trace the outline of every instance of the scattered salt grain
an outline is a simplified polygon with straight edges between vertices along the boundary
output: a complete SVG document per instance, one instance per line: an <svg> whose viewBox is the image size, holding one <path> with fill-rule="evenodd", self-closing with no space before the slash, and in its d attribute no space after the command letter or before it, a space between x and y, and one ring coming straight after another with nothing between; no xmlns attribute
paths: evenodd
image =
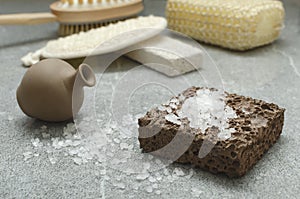
<svg viewBox="0 0 300 199"><path fill-rule="evenodd" d="M40 127L42 131L43 129L44 131L47 130L48 127L46 125L43 125Z"/></svg>
<svg viewBox="0 0 300 199"><path fill-rule="evenodd" d="M128 150L132 150L134 146L131 144L132 145L128 145Z"/></svg>
<svg viewBox="0 0 300 199"><path fill-rule="evenodd" d="M48 156L48 158L51 164L56 164L57 160L57 158L52 156Z"/></svg>
<svg viewBox="0 0 300 199"><path fill-rule="evenodd" d="M184 101L186 97L184 95L180 94L178 97L179 102L180 101Z"/></svg>
<svg viewBox="0 0 300 199"><path fill-rule="evenodd" d="M128 149L128 144L126 143L120 143L120 146L121 150Z"/></svg>
<svg viewBox="0 0 300 199"><path fill-rule="evenodd" d="M160 105L159 107L158 105L158 110L161 111L166 111L167 110L165 106Z"/></svg>
<svg viewBox="0 0 300 199"><path fill-rule="evenodd" d="M170 101L170 103L174 103L178 105L179 104L179 100L176 98L172 98Z"/></svg>
<svg viewBox="0 0 300 199"><path fill-rule="evenodd" d="M26 161L31 158L32 158L32 152L24 152L23 155L24 157L24 161Z"/></svg>
<svg viewBox="0 0 300 199"><path fill-rule="evenodd" d="M151 186L155 189L159 188L158 187L158 183L157 185L156 183Z"/></svg>
<svg viewBox="0 0 300 199"><path fill-rule="evenodd" d="M74 146L79 146L81 143L82 142L77 140L75 141L74 141L69 145Z"/></svg>
<svg viewBox="0 0 300 199"><path fill-rule="evenodd" d="M166 114L165 119L169 122L170 122L174 124L181 125L181 121L179 121L179 118L174 114L172 113L167 115Z"/></svg>
<svg viewBox="0 0 300 199"><path fill-rule="evenodd" d="M140 181L140 180L144 180L148 178L150 175L148 172L144 172L146 173L141 173L137 175L136 179Z"/></svg>
<svg viewBox="0 0 300 199"><path fill-rule="evenodd" d="M160 190L156 190L155 193L155 194L160 195L161 193L161 191Z"/></svg>
<svg viewBox="0 0 300 199"><path fill-rule="evenodd" d="M39 139L40 138L34 138L36 139L31 139L31 142L35 149L36 148L44 146L43 145L42 141L41 143Z"/></svg>
<svg viewBox="0 0 300 199"><path fill-rule="evenodd" d="M139 190L139 185L136 183L134 183L132 188L135 190Z"/></svg>
<svg viewBox="0 0 300 199"><path fill-rule="evenodd" d="M185 177L188 179L189 179L193 176L194 172L195 171L191 168L189 171L189 174Z"/></svg>
<svg viewBox="0 0 300 199"><path fill-rule="evenodd" d="M166 108L167 113L172 113L172 109L169 107Z"/></svg>
<svg viewBox="0 0 300 199"><path fill-rule="evenodd" d="M50 134L43 132L42 133L42 138L45 139L49 139L50 138Z"/></svg>
<svg viewBox="0 0 300 199"><path fill-rule="evenodd" d="M146 188L146 192L151 193L153 192L153 187L151 186L147 186Z"/></svg>
<svg viewBox="0 0 300 199"><path fill-rule="evenodd" d="M261 116L257 116L257 117L251 119L251 124L256 127L258 128L262 127L266 127L267 125L268 120Z"/></svg>
<svg viewBox="0 0 300 199"><path fill-rule="evenodd" d="M173 109L177 109L177 105L173 103L170 103L169 106Z"/></svg>
<svg viewBox="0 0 300 199"><path fill-rule="evenodd" d="M159 165L162 163L160 159L155 159L155 163Z"/></svg>
<svg viewBox="0 0 300 199"><path fill-rule="evenodd" d="M144 171L149 170L151 166L149 162L145 162L147 163L143 163L144 169Z"/></svg>
<svg viewBox="0 0 300 199"><path fill-rule="evenodd" d="M81 158L80 158L74 157L76 158L73 158L74 163L78 165L81 165L83 162Z"/></svg>
<svg viewBox="0 0 300 199"><path fill-rule="evenodd" d="M120 183L115 183L114 186L120 189L125 189L126 185L124 183L118 182Z"/></svg>
<svg viewBox="0 0 300 199"><path fill-rule="evenodd" d="M185 174L182 170L181 168L175 168L173 172L173 174L175 174L177 176L184 176Z"/></svg>
<svg viewBox="0 0 300 199"><path fill-rule="evenodd" d="M165 168L164 167L164 171L163 172L165 176L166 176L170 175L169 170Z"/></svg>
<svg viewBox="0 0 300 199"><path fill-rule="evenodd" d="M156 179L152 176L151 175L148 179L149 181L153 183L154 182L156 182Z"/></svg>
<svg viewBox="0 0 300 199"><path fill-rule="evenodd" d="M191 189L192 195L196 197L200 197L200 196L202 193L202 191L194 187L192 188Z"/></svg>
<svg viewBox="0 0 300 199"><path fill-rule="evenodd" d="M12 121L14 119L13 116L8 116L8 121Z"/></svg>
<svg viewBox="0 0 300 199"><path fill-rule="evenodd" d="M102 175L106 175L106 170L100 170L100 174Z"/></svg>
<svg viewBox="0 0 300 199"><path fill-rule="evenodd" d="M112 140L114 141L114 142L118 144L120 143L120 140L117 138L116 138Z"/></svg>

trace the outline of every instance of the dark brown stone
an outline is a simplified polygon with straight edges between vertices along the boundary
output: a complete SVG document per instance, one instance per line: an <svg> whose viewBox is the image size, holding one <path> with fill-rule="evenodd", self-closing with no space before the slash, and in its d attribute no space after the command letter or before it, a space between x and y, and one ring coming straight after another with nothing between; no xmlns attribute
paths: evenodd
<svg viewBox="0 0 300 199"><path fill-rule="evenodd" d="M187 118L182 119L180 125L169 122L164 118L168 113L157 108L152 109L143 117L139 119L139 137L140 147L146 152L181 163L190 163L196 166L214 173L224 173L230 177L234 177L243 176L263 155L277 140L281 134L284 122L284 109L272 103L268 103L264 101L238 95L226 93L225 101L226 105L232 108L236 113L237 117L233 118L228 121L230 128L234 128L235 130L228 139L221 139L216 136L219 130L212 127L203 132L199 129L191 128ZM196 95L197 90L204 88L192 87L182 93L186 98L178 104L177 110L180 109L184 101L188 98ZM208 154L204 157L199 157L199 150L203 144ZM266 121L265 125L256 125L255 120L258 116ZM167 151L161 149L168 145ZM180 155L176 154L178 151L182 151ZM175 99L179 99L178 95ZM174 114L176 110L172 110Z"/></svg>

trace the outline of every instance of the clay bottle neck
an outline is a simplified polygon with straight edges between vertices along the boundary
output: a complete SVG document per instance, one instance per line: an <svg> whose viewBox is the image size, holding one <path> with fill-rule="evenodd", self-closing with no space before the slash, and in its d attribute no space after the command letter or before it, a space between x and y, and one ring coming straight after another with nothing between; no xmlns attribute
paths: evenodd
<svg viewBox="0 0 300 199"><path fill-rule="evenodd" d="M72 106L73 114L75 114L78 112L82 105L83 101L83 87L88 86L86 87L91 87L95 85L96 81L95 75L93 71L89 65L85 64L81 64L76 72L76 73L73 78L75 79L73 79Z"/></svg>
<svg viewBox="0 0 300 199"><path fill-rule="evenodd" d="M94 86L96 82L96 78L94 73L92 69L89 65L85 64L81 64L78 69L76 73L74 85L75 87L75 84L82 87L86 86L88 87L92 87Z"/></svg>

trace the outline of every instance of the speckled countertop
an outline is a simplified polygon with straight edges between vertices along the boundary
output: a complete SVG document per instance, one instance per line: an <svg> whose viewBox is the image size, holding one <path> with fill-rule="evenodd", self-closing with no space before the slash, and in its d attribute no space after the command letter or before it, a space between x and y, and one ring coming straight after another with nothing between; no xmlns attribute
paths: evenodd
<svg viewBox="0 0 300 199"><path fill-rule="evenodd" d="M50 24L34 26L0 26L0 59L1 78L0 97L0 198L200 198L298 198L300 193L300 160L299 156L300 126L299 120L300 116L300 65L300 3L296 0L285 0L286 16L285 27L281 36L274 44L243 53L229 51L215 47L203 45L218 65L218 77L216 73L206 74L206 82L200 78L198 73L191 73L183 76L192 84L198 86L214 86L214 78L221 79L225 90L276 103L286 109L284 130L280 139L253 168L248 174L239 179L230 179L222 175L215 175L184 165L170 165L164 168L155 169L153 165L143 159L158 163L156 159L139 152L136 138L120 132L117 123L113 122L110 106L114 91L118 90L118 81L132 72L136 63L123 58L117 60L103 77L95 91L96 117L87 119L82 123L89 124L93 119L98 123L93 132L100 132L89 137L82 130L83 137L74 131L74 125L66 123L51 124L27 118L19 109L15 97L16 89L26 69L21 66L20 57L43 46L50 39L56 38L57 24ZM156 104L163 102L172 95L168 91L153 85L146 88L137 89L130 102L121 106L129 105L129 115L122 125L134 126L134 118ZM0 14L36 11L47 11L51 1L47 0L0 0ZM161 0L145 0L146 9L143 14L163 15L165 2ZM105 152L99 153L96 159L91 157L88 146L100 146L95 140L103 141L103 134L107 136ZM157 77L164 79L165 77L145 67L139 67L137 77ZM182 85L178 87L178 91L186 88Z"/></svg>

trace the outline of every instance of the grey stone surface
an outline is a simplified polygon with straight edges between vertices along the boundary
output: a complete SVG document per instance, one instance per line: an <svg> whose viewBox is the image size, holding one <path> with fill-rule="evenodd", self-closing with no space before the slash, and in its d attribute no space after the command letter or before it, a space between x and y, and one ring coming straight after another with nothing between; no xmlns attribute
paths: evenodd
<svg viewBox="0 0 300 199"><path fill-rule="evenodd" d="M300 55L299 51L300 43L300 3L296 0L285 0L286 16L285 28L279 40L270 45L243 53L230 51L207 45L203 45L210 55L218 65L218 69L206 67L199 71L205 75L203 79L197 72L188 74L183 76L190 84L198 86L220 86L220 81L226 90L276 103L286 109L286 116L283 134L279 140L247 175L239 179L230 179L221 175L214 175L191 167L187 165L174 165L139 176L135 174L129 174L114 166L112 161L103 161L89 160L83 164L78 165L67 152L68 148L58 151L48 144L53 144L51 140L42 136L43 125L47 125L47 131L52 138L63 138L63 129L68 123L51 124L28 118L22 113L18 107L15 96L16 89L26 69L21 66L20 58L28 52L33 51L41 47L50 39L56 37L57 24L52 24L32 26L0 26L0 62L1 76L0 131L0 198L182 198L298 198L300 193L300 161L298 148L300 139L299 129L300 95L299 85L300 81ZM95 103L96 117L99 123L97 127L100 133L108 133L104 126L113 116L110 105L114 97L127 95L126 88L148 77L158 80L170 82L176 85L175 93L186 88L186 84L175 84L182 79L169 79L143 66L134 71L136 63L120 57L103 76L94 90L88 90L87 95L95 94ZM138 88L128 102L117 101L123 107L127 107L132 115L144 112L155 104L163 102L171 96L171 92L156 85ZM34 0L21 1L1 0L0 5L0 14L6 13L38 11L47 11L51 1L46 0L42 1ZM109 149L104 154L120 155L125 153L118 153L119 142L124 143L120 132L114 127L110 137L113 141L109 142ZM165 1L155 0L145 0L146 9L143 14L152 14L163 15ZM139 153L135 137L125 141L133 146L136 154L127 159L127 168L138 170L134 161L140 161L138 157L144 158L145 154ZM43 147L34 147L31 139L38 137L43 144ZM25 161L23 155L27 152L32 152L40 156L32 157ZM135 75L136 81L126 84L127 75ZM93 103L87 102L85 106L93 106ZM123 144L121 148L128 147ZM50 152L46 149L55 151Z"/></svg>

